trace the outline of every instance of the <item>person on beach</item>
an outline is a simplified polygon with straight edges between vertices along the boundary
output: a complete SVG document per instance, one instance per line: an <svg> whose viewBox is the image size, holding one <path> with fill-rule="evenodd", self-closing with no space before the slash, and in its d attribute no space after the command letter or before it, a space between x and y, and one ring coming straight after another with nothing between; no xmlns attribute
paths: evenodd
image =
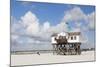
<svg viewBox="0 0 100 67"><path fill-rule="evenodd" d="M37 52L38 55L41 55L39 54L41 53Z"/></svg>

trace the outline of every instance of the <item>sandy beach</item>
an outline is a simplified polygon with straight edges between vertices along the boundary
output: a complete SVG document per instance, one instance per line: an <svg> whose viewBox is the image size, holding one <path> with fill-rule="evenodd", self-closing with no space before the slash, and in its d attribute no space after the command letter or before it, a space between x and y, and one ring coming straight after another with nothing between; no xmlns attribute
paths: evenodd
<svg viewBox="0 0 100 67"><path fill-rule="evenodd" d="M53 53L44 53L39 55L35 54L27 54L15 55L11 55L11 66L15 66L26 65L31 65L44 64L58 63L63 63L67 62L65 63L70 62L75 62L88 61L94 61L95 59L94 51L85 51L87 52L82 52L82 54L80 55L53 55Z"/></svg>

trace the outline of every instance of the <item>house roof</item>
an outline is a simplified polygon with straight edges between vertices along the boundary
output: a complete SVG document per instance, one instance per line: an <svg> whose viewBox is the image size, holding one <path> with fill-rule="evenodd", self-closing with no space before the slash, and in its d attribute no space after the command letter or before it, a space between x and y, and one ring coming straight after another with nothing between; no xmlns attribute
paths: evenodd
<svg viewBox="0 0 100 67"><path fill-rule="evenodd" d="M80 35L82 33L80 32L65 32L66 34L71 35ZM56 35L60 33L55 33L50 36L58 36Z"/></svg>
<svg viewBox="0 0 100 67"><path fill-rule="evenodd" d="M54 37L52 36L57 36L57 33L55 33L50 36Z"/></svg>
<svg viewBox="0 0 100 67"><path fill-rule="evenodd" d="M68 32L68 35L80 35L82 33L80 32Z"/></svg>

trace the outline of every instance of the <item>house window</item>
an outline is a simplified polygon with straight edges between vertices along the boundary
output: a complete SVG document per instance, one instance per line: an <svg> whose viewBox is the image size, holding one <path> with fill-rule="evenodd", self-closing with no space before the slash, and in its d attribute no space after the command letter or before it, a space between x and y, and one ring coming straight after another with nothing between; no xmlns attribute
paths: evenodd
<svg viewBox="0 0 100 67"><path fill-rule="evenodd" d="M71 40L76 40L76 36L71 36Z"/></svg>
<svg viewBox="0 0 100 67"><path fill-rule="evenodd" d="M73 40L73 36L71 36L71 40Z"/></svg>
<svg viewBox="0 0 100 67"><path fill-rule="evenodd" d="M76 40L76 36L74 36L75 41Z"/></svg>

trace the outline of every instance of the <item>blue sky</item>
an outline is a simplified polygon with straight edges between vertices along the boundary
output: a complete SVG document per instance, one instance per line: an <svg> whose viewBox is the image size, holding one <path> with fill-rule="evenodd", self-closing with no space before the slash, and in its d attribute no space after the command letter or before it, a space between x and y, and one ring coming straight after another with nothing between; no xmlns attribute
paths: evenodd
<svg viewBox="0 0 100 67"><path fill-rule="evenodd" d="M62 4L52 3L48 3L32 2L26 2L11 0L11 15L15 20L16 18L16 22L12 21L10 21L14 24L15 24L19 25L17 28L19 27L19 29L17 30L21 29L19 30L24 31L22 30L27 28L24 28L20 27L19 26L20 26L19 21L24 22L22 23L26 22L20 18L22 17L25 18L25 15L29 16L31 15L34 21L33 15L34 15L37 17L34 19L38 20L36 19L40 20L35 22L38 24L43 25L43 24L45 25L45 22L47 22L46 25L49 25L47 26L40 26L46 28L48 27L53 28L55 28L52 26L57 26L57 24L60 25L60 24L64 18L64 16L66 21L63 22L68 22L68 26L64 26L70 29L68 30L74 30L72 29L80 28L82 33L84 33L88 39L89 44L91 43L93 44L92 47L95 43L95 20L94 22L95 18L95 6L91 5L82 5L66 4ZM16 40L18 40L18 41L22 39L23 41L23 42L26 40L23 40L25 38L21 38ZM73 11L78 11L74 14L76 15L73 15ZM71 18L67 19L67 17L68 17L71 16ZM15 32L19 33L16 29ZM13 24L11 28L15 29L13 27L13 26ZM35 27L36 30L39 27ZM30 21L30 22L32 21L28 20L26 21ZM31 27L30 25L28 29ZM74 18L72 17L75 16ZM79 17L78 15L79 13ZM80 18L81 16L81 20ZM74 19L75 18L77 19ZM59 29L59 26L58 27ZM84 30L85 29L87 30ZM33 32L34 34L34 31Z"/></svg>
<svg viewBox="0 0 100 67"><path fill-rule="evenodd" d="M68 4L54 4L46 3L34 2L24 3L26 2L16 1L15 0L11 2L12 9L11 10L11 15L15 17L17 18L15 19L20 19L20 17L24 15L26 12L30 11L36 14L36 15L39 19L42 23L43 22L47 20L51 22L53 24L55 24L61 21L61 19L64 15L64 11L69 10L75 7L76 6L80 7L85 14L88 14L94 11L95 11L95 10L94 6L84 5L76 5L72 4L74 5L70 4L66 5Z"/></svg>

